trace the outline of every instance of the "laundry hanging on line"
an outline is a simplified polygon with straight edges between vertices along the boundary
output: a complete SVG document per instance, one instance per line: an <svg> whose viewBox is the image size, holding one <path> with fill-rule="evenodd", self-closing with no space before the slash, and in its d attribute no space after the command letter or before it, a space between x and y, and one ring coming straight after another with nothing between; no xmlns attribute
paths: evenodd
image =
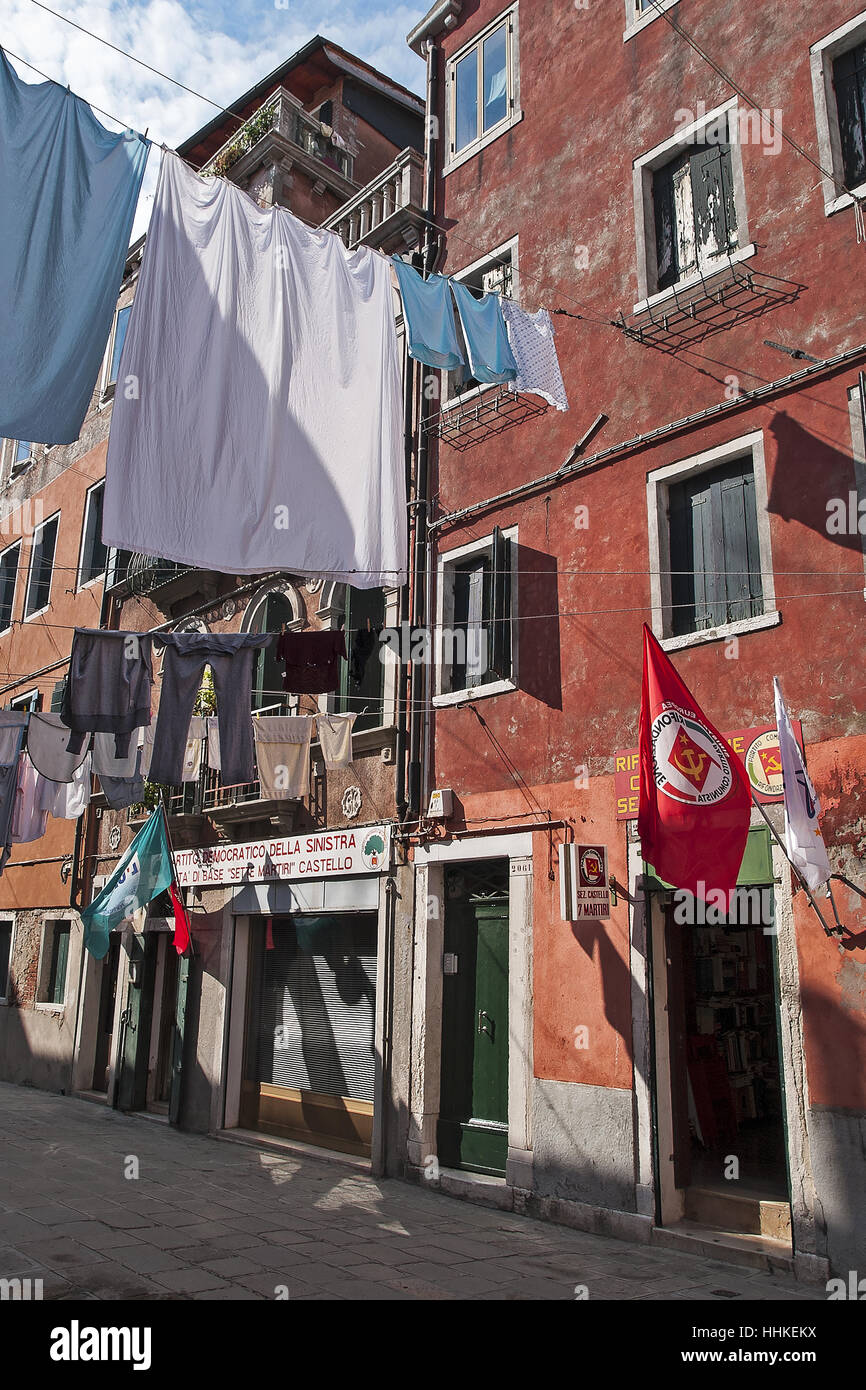
<svg viewBox="0 0 866 1390"><path fill-rule="evenodd" d="M503 384L513 381L517 375L517 366L509 342L503 315L502 300L500 294L486 293L479 300L466 285L454 280L451 285L454 294L467 348L472 377L478 382L488 384Z"/></svg>
<svg viewBox="0 0 866 1390"><path fill-rule="evenodd" d="M432 367L451 371L466 363L456 329L449 280L441 275L431 275L426 280L410 265L395 255L391 260L396 273L401 294L409 353L414 359Z"/></svg>
<svg viewBox="0 0 866 1390"><path fill-rule="evenodd" d="M508 299L503 299L502 309L509 340L517 366L517 376L509 385L509 390L516 393L537 394L560 411L567 411L569 407L555 344L554 328L548 311L544 308L531 315Z"/></svg>
<svg viewBox="0 0 866 1390"><path fill-rule="evenodd" d="M256 762L262 795L264 799L302 799L309 789L310 744L315 720L312 716L263 716L253 717Z"/></svg>
<svg viewBox="0 0 866 1390"><path fill-rule="evenodd" d="M115 735L115 754L121 758L127 756L132 730L150 723L152 678L152 639L151 634L75 627L67 677L60 711L61 721L72 730L67 743L68 752L77 753L83 748L86 734L93 732L109 732Z"/></svg>
<svg viewBox="0 0 866 1390"><path fill-rule="evenodd" d="M406 582L407 525L401 382L389 262L366 247L348 251L335 233L311 229L284 208L261 209L236 186L222 179L204 180L170 152L164 152L138 287L122 352L120 375L137 386L115 396L107 456L103 528L103 543L219 572L241 574L279 570L335 578L365 589Z"/></svg>
<svg viewBox="0 0 866 1390"><path fill-rule="evenodd" d="M161 692L150 769L150 780L169 785L179 785L182 781L184 760L192 712L205 667L210 666L217 698L222 776L225 786L252 782L254 775L254 755L250 715L252 673L256 652L268 646L274 639L273 634L155 633L152 640L158 649L164 649Z"/></svg>
<svg viewBox="0 0 866 1390"><path fill-rule="evenodd" d="M19 767L19 756L28 721L28 712L0 710L0 875L6 866L10 852L13 814L15 807Z"/></svg>
<svg viewBox="0 0 866 1390"><path fill-rule="evenodd" d="M77 441L96 383L112 324L149 147L144 137L130 129L118 135L101 125L88 104L55 82L26 83L19 77L0 48L0 391L0 436L55 445Z"/></svg>
<svg viewBox="0 0 866 1390"><path fill-rule="evenodd" d="M281 632L277 642L277 657L285 662L284 689L294 694L317 694L334 692L339 684L340 658L346 659L345 635L342 629L303 633Z"/></svg>

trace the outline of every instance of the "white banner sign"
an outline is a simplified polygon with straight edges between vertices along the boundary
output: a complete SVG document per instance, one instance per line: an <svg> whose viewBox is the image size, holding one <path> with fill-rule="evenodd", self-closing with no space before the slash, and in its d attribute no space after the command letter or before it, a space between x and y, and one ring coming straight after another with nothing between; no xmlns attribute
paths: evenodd
<svg viewBox="0 0 866 1390"><path fill-rule="evenodd" d="M173 855L179 886L231 883L257 883L281 880L325 879L335 877L385 873L390 866L390 824L316 832L262 841L223 844L175 851Z"/></svg>

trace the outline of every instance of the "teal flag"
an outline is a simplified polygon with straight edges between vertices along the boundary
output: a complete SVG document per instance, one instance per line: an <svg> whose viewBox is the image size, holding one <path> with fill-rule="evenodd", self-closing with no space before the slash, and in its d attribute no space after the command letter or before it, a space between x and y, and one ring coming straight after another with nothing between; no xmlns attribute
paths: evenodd
<svg viewBox="0 0 866 1390"><path fill-rule="evenodd" d="M112 875L92 904L80 913L85 930L84 945L96 959L102 959L108 951L110 931L166 889L173 880L173 868L162 811L155 810L129 846Z"/></svg>

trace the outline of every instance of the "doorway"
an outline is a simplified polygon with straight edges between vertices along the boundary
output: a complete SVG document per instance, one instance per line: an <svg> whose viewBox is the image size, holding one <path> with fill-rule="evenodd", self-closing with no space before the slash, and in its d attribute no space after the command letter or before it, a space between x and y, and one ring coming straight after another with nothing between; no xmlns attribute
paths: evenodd
<svg viewBox="0 0 866 1390"><path fill-rule="evenodd" d="M438 1157L441 1165L505 1177L508 1142L508 1032L509 860L493 860L447 867L445 875L444 966L442 1010L441 1090L437 1139Z"/></svg>
<svg viewBox="0 0 866 1390"><path fill-rule="evenodd" d="M247 1004L247 1031L239 1116L240 1126L368 1158L371 1152L376 1074L375 1029L378 915L374 912L323 913L251 919Z"/></svg>
<svg viewBox="0 0 866 1390"><path fill-rule="evenodd" d="M656 1036L656 1114L660 1164L669 1142L672 1172L662 1173L661 1198L663 1224L681 1220L728 1231L789 1241L791 1234L790 1197L781 1056L774 888L768 832L752 830L731 911L724 915L709 905L660 890L654 893L653 969Z"/></svg>
<svg viewBox="0 0 866 1390"><path fill-rule="evenodd" d="M107 1094L111 1061L120 954L120 935L113 931L109 936L109 951L103 961L100 988L99 1009L92 1087L95 1092Z"/></svg>

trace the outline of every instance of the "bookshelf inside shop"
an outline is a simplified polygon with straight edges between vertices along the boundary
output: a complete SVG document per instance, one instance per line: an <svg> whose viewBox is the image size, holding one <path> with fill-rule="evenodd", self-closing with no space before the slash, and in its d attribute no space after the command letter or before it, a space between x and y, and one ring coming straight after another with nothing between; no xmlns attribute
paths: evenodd
<svg viewBox="0 0 866 1390"><path fill-rule="evenodd" d="M732 1137L744 1126L763 1121L779 1121L781 1104L771 942L759 926L698 926L688 933L686 972L686 1018L690 1096L690 1122L696 1138L705 1148Z"/></svg>

